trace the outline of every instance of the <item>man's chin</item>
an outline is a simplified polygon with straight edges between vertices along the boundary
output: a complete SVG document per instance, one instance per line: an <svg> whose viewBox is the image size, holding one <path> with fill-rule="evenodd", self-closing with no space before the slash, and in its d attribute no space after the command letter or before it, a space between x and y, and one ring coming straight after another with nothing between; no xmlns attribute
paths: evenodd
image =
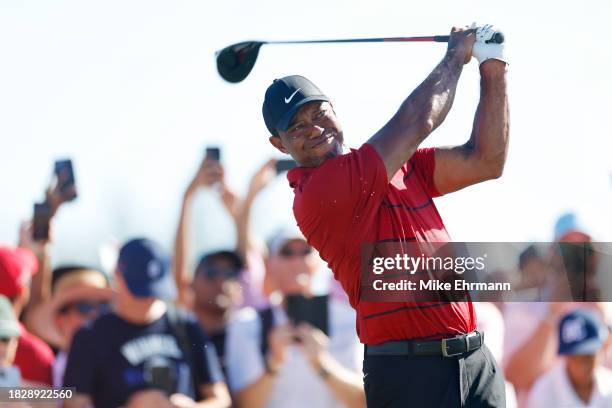
<svg viewBox="0 0 612 408"><path fill-rule="evenodd" d="M321 164L328 159L338 156L342 154L342 146L336 140L323 148L322 147L315 148L316 152L316 159L314 156L312 162L317 164L313 165L317 166Z"/></svg>

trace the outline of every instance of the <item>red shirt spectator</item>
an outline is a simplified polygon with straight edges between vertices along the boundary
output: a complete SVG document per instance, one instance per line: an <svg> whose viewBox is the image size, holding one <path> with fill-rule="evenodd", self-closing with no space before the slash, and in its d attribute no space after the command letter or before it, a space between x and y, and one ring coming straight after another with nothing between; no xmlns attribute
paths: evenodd
<svg viewBox="0 0 612 408"><path fill-rule="evenodd" d="M20 324L20 335L14 364L19 367L23 379L29 381L44 384L52 385L52 373L51 369L54 359L54 355L52 350L44 341L27 331L24 326Z"/></svg>
<svg viewBox="0 0 612 408"><path fill-rule="evenodd" d="M328 159L318 167L298 168L291 170L288 177L295 194L294 213L299 226L311 245L319 250L322 258L327 261L349 296L350 301L357 312L357 331L362 343L375 344L391 340L418 338L440 338L473 331L477 325L472 303L440 302L366 302L360 300L360 252L362 243L396 242L443 243L451 241L433 201L439 194L434 185L435 148L419 149L389 182L383 161L372 146L365 144L358 150L352 149L350 153Z"/></svg>
<svg viewBox="0 0 612 408"><path fill-rule="evenodd" d="M27 302L29 295L29 285L32 275L38 270L38 263L35 256L27 249L7 246L0 246L0 293L11 300L16 315L20 314L22 308ZM51 369L54 358L54 354L49 346L40 339L27 331L24 326L20 325L20 335L14 363L20 370L23 379L27 381L52 385L52 373Z"/></svg>

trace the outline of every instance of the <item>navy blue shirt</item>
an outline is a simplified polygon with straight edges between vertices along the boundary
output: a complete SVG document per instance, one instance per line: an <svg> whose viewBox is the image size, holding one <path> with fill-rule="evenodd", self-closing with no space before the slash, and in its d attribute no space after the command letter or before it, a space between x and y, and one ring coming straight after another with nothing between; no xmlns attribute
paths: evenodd
<svg viewBox="0 0 612 408"><path fill-rule="evenodd" d="M103 315L77 332L70 347L64 379L64 387L76 387L77 393L88 394L96 408L110 407L115 408L123 405L134 392L145 389L154 388L165 390L168 394L179 393L195 398L192 376L189 366L180 347L180 343L173 331L166 313L159 319L149 324L139 325L127 322L114 313ZM192 346L191 354L193 368L198 370L199 386L224 380L223 379L214 347L205 334L194 316L186 313L181 313L189 342Z"/></svg>

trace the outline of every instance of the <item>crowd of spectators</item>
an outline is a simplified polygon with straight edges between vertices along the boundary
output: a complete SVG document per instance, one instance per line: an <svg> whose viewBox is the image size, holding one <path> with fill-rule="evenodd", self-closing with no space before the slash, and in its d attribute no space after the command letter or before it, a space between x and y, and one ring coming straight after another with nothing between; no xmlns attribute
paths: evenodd
<svg viewBox="0 0 612 408"><path fill-rule="evenodd" d="M293 224L281 227L260 246L250 230L252 204L259 193L277 176L274 159L264 164L252 177L246 196L238 197L225 183L223 164L211 157L204 160L184 192L172 254L148 237L134 237L121 245L114 270L110 273L82 265L62 265L49 257L54 234L35 240L32 220L21 224L18 245L0 244L0 387L75 387L76 395L62 404L66 407L322 407L365 407L361 366L363 351L355 332L355 314L341 290L331 281L328 294L313 293L313 280L333 278L316 253ZM609 351L612 310L604 302L477 302L478 325L507 379L507 406L512 407L612 407L612 356ZM235 247L202 254L192 254L189 222L196 191L202 188L213 188L234 222L237 238ZM530 245L516 261L521 278L517 290L540 292L554 274L560 258L553 250L545 254ZM555 231L555 242L589 242L592 238L567 215L561 218ZM52 226L54 214L74 197L56 184L46 192ZM309 309L312 317L296 315Z"/></svg>

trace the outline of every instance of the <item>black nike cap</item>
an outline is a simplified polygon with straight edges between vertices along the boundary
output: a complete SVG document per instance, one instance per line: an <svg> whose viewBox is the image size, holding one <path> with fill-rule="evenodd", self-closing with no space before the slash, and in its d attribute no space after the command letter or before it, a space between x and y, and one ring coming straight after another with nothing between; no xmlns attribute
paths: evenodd
<svg viewBox="0 0 612 408"><path fill-rule="evenodd" d="M304 104L314 101L325 101L329 102L329 98L315 85L310 81L304 77L297 75L292 75L279 79L275 79L266 91L262 111L265 123L268 129L272 135L278 136L278 130L286 131L294 115Z"/></svg>

